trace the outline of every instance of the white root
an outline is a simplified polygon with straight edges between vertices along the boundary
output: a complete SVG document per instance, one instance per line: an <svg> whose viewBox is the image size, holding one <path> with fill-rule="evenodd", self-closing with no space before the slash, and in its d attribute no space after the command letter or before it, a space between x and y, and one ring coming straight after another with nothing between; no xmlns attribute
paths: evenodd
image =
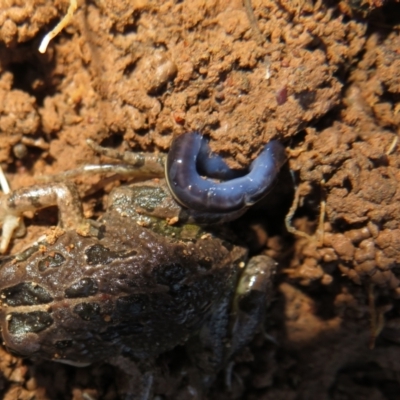
<svg viewBox="0 0 400 400"><path fill-rule="evenodd" d="M56 36L69 24L73 17L73 15L77 8L78 7L77 0L70 0L70 4L67 13L59 23L43 38L38 50L42 54L46 52L48 45L52 39Z"/></svg>

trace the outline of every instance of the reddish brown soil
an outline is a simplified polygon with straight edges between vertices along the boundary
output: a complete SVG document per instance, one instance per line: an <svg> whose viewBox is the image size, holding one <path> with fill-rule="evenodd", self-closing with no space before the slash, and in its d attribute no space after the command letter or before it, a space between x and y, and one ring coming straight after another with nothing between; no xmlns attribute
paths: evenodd
<svg viewBox="0 0 400 400"><path fill-rule="evenodd" d="M287 146L289 162L264 207L250 214L252 238L249 245L256 252L270 253L279 263L276 292L264 329L236 359L231 390L226 389L221 376L214 386L209 398L278 399L390 400L400 398L400 228L400 158L399 154L400 98L400 4L386 1L348 2L252 0L253 18L241 0L159 0L81 1L72 23L52 42L44 56L36 51L43 36L65 14L69 3L64 0L5 0L0 3L0 161L13 189L34 183L34 176L57 173L100 160L84 142L89 138L108 147L167 152L172 136L194 129L211 136L211 146L234 166L246 165L269 139L278 138ZM3 399L118 399L115 371L107 364L78 369L49 362L35 363L12 356L0 348L0 389ZM52 221L44 214L32 221L25 238L14 241L12 253L27 245ZM168 378L157 390L158 398L193 399L187 386L171 393ZM88 217L98 199L94 194L85 205ZM93 184L86 178L81 186L82 194ZM288 213L289 232L283 221Z"/></svg>

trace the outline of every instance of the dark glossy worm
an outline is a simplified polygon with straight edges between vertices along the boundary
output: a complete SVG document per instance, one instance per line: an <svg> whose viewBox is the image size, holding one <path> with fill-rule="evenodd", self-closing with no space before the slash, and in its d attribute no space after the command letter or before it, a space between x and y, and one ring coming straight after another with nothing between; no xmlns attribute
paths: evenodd
<svg viewBox="0 0 400 400"><path fill-rule="evenodd" d="M247 170L234 171L229 168L222 158L211 153L206 139L199 132L191 132L179 136L173 140L168 155L166 165L166 176L169 187L176 201L188 209L205 212L227 213L249 207L263 198L270 188L280 169L286 160L285 150L282 144L275 140L268 143ZM224 180L217 182L209 178L216 178Z"/></svg>

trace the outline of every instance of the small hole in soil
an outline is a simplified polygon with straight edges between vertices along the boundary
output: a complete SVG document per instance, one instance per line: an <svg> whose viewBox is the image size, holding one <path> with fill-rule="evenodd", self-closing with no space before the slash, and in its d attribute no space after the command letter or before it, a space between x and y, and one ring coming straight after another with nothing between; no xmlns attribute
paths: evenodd
<svg viewBox="0 0 400 400"><path fill-rule="evenodd" d="M290 143L290 147L291 149L295 149L300 146L301 146L302 142L303 144L308 133L304 130L300 130L296 135L292 137Z"/></svg>
<svg viewBox="0 0 400 400"><path fill-rule="evenodd" d="M55 206L50 206L52 207L47 207L43 209L39 210L36 211L33 218L26 224L28 225L46 226L56 226L58 223L58 208Z"/></svg>
<svg viewBox="0 0 400 400"><path fill-rule="evenodd" d="M101 146L109 148L115 148L119 147L122 143L123 141L124 133L122 132L115 132L110 136L102 141L100 144Z"/></svg>
<svg viewBox="0 0 400 400"><path fill-rule="evenodd" d="M349 194L352 191L353 187L353 186L349 178L346 177L343 181L343 188L345 188L348 192Z"/></svg>

